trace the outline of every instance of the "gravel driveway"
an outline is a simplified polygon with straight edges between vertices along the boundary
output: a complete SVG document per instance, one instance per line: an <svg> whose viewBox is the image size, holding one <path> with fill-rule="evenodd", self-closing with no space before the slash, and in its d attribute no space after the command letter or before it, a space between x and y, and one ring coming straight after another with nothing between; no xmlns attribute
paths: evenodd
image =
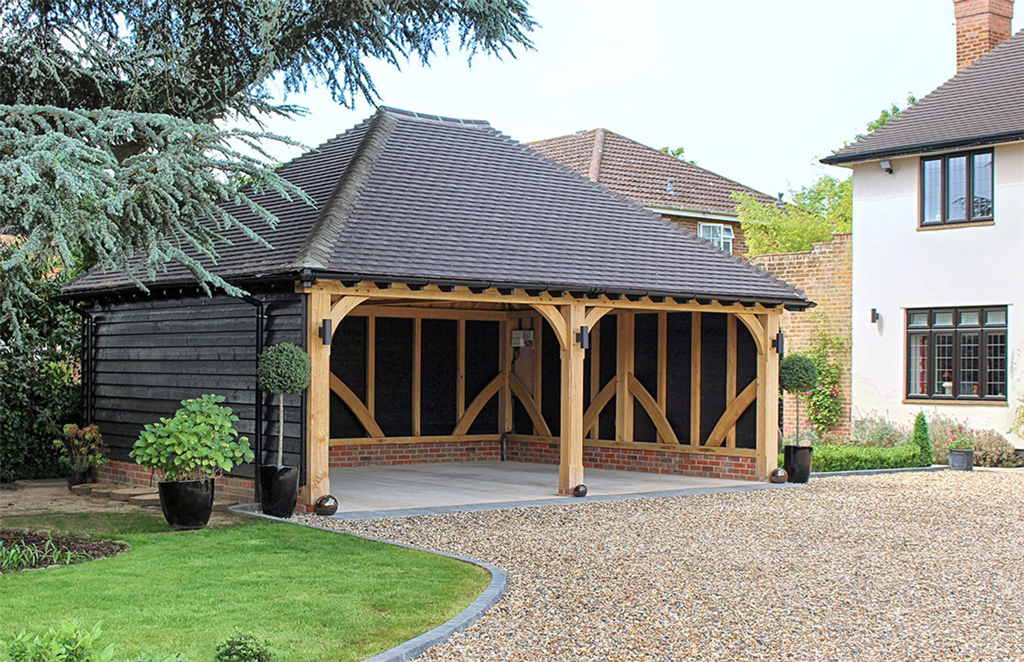
<svg viewBox="0 0 1024 662"><path fill-rule="evenodd" d="M604 503L569 502L563 506L354 522L310 517L319 524L468 556L494 563L509 572L509 590L499 603L467 631L428 651L421 659L437 661L538 660L886 660L1024 660L1024 471L986 472L895 473L885 476L815 479L810 485L788 489Z"/></svg>

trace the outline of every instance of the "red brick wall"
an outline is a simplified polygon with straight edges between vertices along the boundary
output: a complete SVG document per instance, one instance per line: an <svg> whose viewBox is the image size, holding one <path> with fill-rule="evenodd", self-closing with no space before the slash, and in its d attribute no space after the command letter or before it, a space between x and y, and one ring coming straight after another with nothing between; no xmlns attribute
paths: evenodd
<svg viewBox="0 0 1024 662"><path fill-rule="evenodd" d="M583 451L585 467L604 469L637 471L653 473L747 480L757 480L754 458L724 456L694 453L680 453L641 449L607 448L585 445ZM516 461L555 464L559 463L559 446L554 443L509 441L506 448L506 459Z"/></svg>
<svg viewBox="0 0 1024 662"><path fill-rule="evenodd" d="M329 467L384 466L423 463L483 461L500 460L500 442L496 439L484 441L407 443L403 444L366 444L329 447Z"/></svg>
<svg viewBox="0 0 1024 662"><path fill-rule="evenodd" d="M801 352L809 348L813 332L820 327L847 340L844 350L833 356L844 367L840 382L843 393L841 423L834 429L837 434L848 436L850 432L851 392L851 365L850 342L852 335L852 233L835 233L831 241L815 243L811 251L755 256L749 261L802 291L818 305L809 311L785 312L781 319L781 328L786 336L786 353ZM784 431L786 438L795 433L796 405L794 396L785 395L784 400ZM809 425L804 415L806 407L801 403L801 431Z"/></svg>
<svg viewBox="0 0 1024 662"><path fill-rule="evenodd" d="M971 64L1010 36L1013 11L1013 0L954 0L954 12L956 20L956 48L958 72Z"/></svg>
<svg viewBox="0 0 1024 662"><path fill-rule="evenodd" d="M747 250L745 238L738 218L736 222L716 221L708 221L706 222L727 225L732 227L734 233L733 248L732 255L740 257L744 256ZM686 230L694 234L698 234L698 224L703 221L696 218L676 216L672 215L663 215L664 218L680 226Z"/></svg>
<svg viewBox="0 0 1024 662"><path fill-rule="evenodd" d="M129 486L155 487L160 479L134 462L117 460L112 460L98 470L98 481L122 484ZM239 503L251 503L254 499L254 482L250 479L231 476L222 476L216 479L214 492L217 500Z"/></svg>

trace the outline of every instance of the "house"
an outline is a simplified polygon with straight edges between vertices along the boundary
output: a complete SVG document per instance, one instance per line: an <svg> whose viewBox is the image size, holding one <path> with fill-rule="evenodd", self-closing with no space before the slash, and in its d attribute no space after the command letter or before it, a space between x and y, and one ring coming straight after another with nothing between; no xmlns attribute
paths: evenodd
<svg viewBox="0 0 1024 662"><path fill-rule="evenodd" d="M174 411L180 399L208 392L222 393L240 416L240 430L255 439L258 461L268 461L261 437L277 430L276 407L254 388L255 355L265 344L292 341L310 353L313 377L305 395L285 395L286 461L302 467L302 499L307 505L331 490L331 468L377 464L508 459L557 465L551 488L565 494L584 481L585 466L764 480L776 461L778 366L777 337L780 312L813 305L801 292L499 133L486 122L451 119L382 108L372 118L281 167L278 172L312 196L315 206L265 193L259 198L281 221L265 234L274 251L235 233L216 267L219 275L248 289L249 297L201 296L185 268L173 266L150 281L148 295L133 287L124 274L93 271L67 285L64 294L88 313L85 355L86 419L98 424L115 458L103 471L105 479L138 482L150 479L126 458L142 425ZM246 499L253 488L251 466L220 482L218 493ZM255 221L248 208L228 207L243 220Z"/></svg>
<svg viewBox="0 0 1024 662"><path fill-rule="evenodd" d="M533 149L597 183L601 184L707 240L728 253L742 257L747 251L732 192L752 193L761 203L774 204L776 199L693 164L605 129L599 129L528 143Z"/></svg>
<svg viewBox="0 0 1024 662"><path fill-rule="evenodd" d="M1014 407L1024 395L1024 89L1024 31L1010 37L1012 0L955 0L958 73L940 87L876 131L822 159L823 163L848 167L853 170L853 404L855 415L880 414L908 423L918 411L937 412L965 421L972 427L1008 434ZM1022 439L1008 436L1019 447Z"/></svg>

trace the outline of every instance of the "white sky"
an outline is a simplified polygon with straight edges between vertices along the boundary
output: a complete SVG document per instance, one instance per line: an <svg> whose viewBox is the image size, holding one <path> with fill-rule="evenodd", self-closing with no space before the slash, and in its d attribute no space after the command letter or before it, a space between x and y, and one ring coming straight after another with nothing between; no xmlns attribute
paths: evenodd
<svg viewBox="0 0 1024 662"><path fill-rule="evenodd" d="M844 177L847 170L817 165L817 160L850 139L892 102L903 103L910 92L921 98L955 73L955 29L952 0L818 0L788 1L694 0L626 1L535 0L531 13L541 26L532 36L536 50L499 60L478 55L470 68L465 53L441 54L428 69L409 62L400 72L377 62L369 66L384 105L459 118L486 119L499 130L522 142L602 127L655 147L682 145L697 164L772 195L814 181L823 171ZM311 109L307 119L270 122L268 129L314 146L353 126L374 111L361 99L354 110L341 108L321 89L287 99ZM1013 31L1022 29L1024 9L1018 2ZM280 151L282 161L298 153Z"/></svg>

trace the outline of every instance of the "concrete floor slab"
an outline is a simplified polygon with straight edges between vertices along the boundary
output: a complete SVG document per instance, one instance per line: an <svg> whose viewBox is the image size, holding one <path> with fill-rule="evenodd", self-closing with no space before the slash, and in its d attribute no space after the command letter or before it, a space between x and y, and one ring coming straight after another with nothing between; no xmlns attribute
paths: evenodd
<svg viewBox="0 0 1024 662"><path fill-rule="evenodd" d="M488 462L421 464L379 467L334 468L330 472L331 490L340 503L336 518L365 519L414 515L568 503L572 498L557 495L558 466L544 464L494 461ZM728 491L763 488L766 484L744 481L587 468L588 500L612 500L716 491Z"/></svg>

